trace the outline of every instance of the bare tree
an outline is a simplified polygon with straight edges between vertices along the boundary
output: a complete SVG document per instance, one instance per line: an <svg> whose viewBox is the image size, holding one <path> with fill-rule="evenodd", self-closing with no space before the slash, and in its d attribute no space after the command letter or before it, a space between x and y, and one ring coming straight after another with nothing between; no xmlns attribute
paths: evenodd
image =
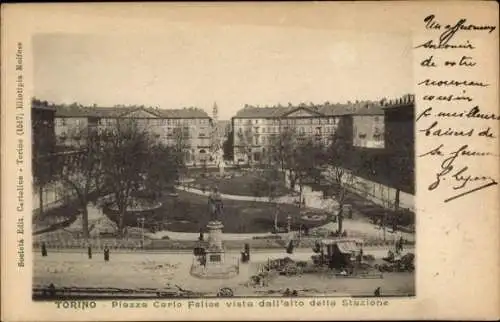
<svg viewBox="0 0 500 322"><path fill-rule="evenodd" d="M278 136L273 138L270 146L271 152L274 156L274 159L279 162L283 171L288 168L288 170L293 163L294 152L297 142L297 135L296 131L294 127L290 127L286 128L281 128Z"/></svg>
<svg viewBox="0 0 500 322"><path fill-rule="evenodd" d="M334 198L338 205L337 221L338 223L338 232L342 234L343 228L343 220L345 216L344 211L344 207L349 190L355 183L355 177L352 171L350 171L342 167L336 166L330 166L324 173L324 178L327 184L333 191L332 197Z"/></svg>
<svg viewBox="0 0 500 322"><path fill-rule="evenodd" d="M71 195L75 197L78 204L78 208L82 215L82 233L84 238L89 238L88 204L91 200L91 194L97 192L101 183L101 157L100 138L96 129L84 127L78 127L73 130L73 136L78 139L73 144L74 150L70 152L73 157L66 157L59 176L59 180L64 190L69 191Z"/></svg>
<svg viewBox="0 0 500 322"><path fill-rule="evenodd" d="M310 138L299 141L296 145L293 151L292 157L288 161L288 167L291 171L291 175L294 181L299 184L301 203L302 205L303 191L304 184L311 180L318 181L319 171L319 167L322 165L324 157L324 147L320 142L316 142L311 138Z"/></svg>
<svg viewBox="0 0 500 322"><path fill-rule="evenodd" d="M252 153L252 149L254 142L254 134L252 131L251 127L246 127L243 131L237 132L237 136L238 140L237 144L240 148L246 154L247 160L248 165L251 165Z"/></svg>
<svg viewBox="0 0 500 322"><path fill-rule="evenodd" d="M173 147L154 141L150 148L149 157L146 161L145 168L145 174L144 187L147 193L154 198L161 197L163 191L172 189L176 182L180 177L182 172L185 168L183 155L178 153Z"/></svg>
<svg viewBox="0 0 500 322"><path fill-rule="evenodd" d="M151 152L151 139L147 132L139 128L137 124L134 120L122 120L118 119L113 127L104 129L103 134L102 147L102 167L106 189L110 192L113 197L112 199L118 210L118 224L121 234L125 226L125 219L127 208L131 205L134 198L134 194L142 188L147 175L147 168L152 157Z"/></svg>
<svg viewBox="0 0 500 322"><path fill-rule="evenodd" d="M282 179L281 174L278 168L276 168L274 164L267 164L267 167L263 169L255 179L253 183L254 196L264 196L268 198L268 202L273 205L274 211L273 210L274 220L274 231L277 232L278 228L278 216L279 210L277 202L277 198L279 197L279 187Z"/></svg>
<svg viewBox="0 0 500 322"><path fill-rule="evenodd" d="M39 213L41 216L44 212L44 205L43 200L44 192L44 188L53 181L57 165L58 158L55 156L54 151L56 143L54 129L52 122L45 118L43 110L36 108L32 109L32 130L34 135L33 137L32 164L33 177L38 193ZM48 107L49 103L46 101L41 101L36 98L32 98L32 106L37 107Z"/></svg>
<svg viewBox="0 0 500 322"><path fill-rule="evenodd" d="M349 158L349 154L351 147L349 140L350 136L349 129L344 123L341 123L334 134L333 133L331 142L327 149L322 161L326 169L323 175L323 177L327 185L333 193L331 196L337 201L339 209L337 214L338 222L338 232L342 234L344 214L343 211L347 195L350 189L355 185L356 175L356 171L352 167L348 170L345 166L345 162L346 158Z"/></svg>
<svg viewBox="0 0 500 322"><path fill-rule="evenodd" d="M185 164L187 158L187 154L190 153L190 133L179 127L174 129L173 133L174 139L173 151L170 149L168 149L170 154L173 153L175 154L175 161L176 165L175 169L179 171L179 176L183 174L186 171ZM166 149L164 147L159 150L165 152L166 152Z"/></svg>

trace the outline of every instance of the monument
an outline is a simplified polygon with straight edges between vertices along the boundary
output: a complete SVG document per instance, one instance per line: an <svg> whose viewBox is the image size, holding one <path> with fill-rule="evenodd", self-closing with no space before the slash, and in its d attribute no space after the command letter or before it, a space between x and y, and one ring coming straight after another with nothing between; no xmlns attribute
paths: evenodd
<svg viewBox="0 0 500 322"><path fill-rule="evenodd" d="M201 278L230 278L236 276L239 272L239 263L238 258L226 258L226 256L222 241L222 231L224 226L221 220L223 209L223 202L220 194L217 188L214 188L208 199L208 206L210 219L207 225L208 235L207 244L202 255L196 255L199 261L194 263L191 269L191 275Z"/></svg>
<svg viewBox="0 0 500 322"><path fill-rule="evenodd" d="M208 196L208 203L210 216L210 220L207 226L208 232L208 246L206 250L207 260L207 265L221 263L224 261L224 250L222 244L222 230L224 226L220 220L222 214L223 208L223 204L222 199L219 192L217 188L214 188L212 193Z"/></svg>

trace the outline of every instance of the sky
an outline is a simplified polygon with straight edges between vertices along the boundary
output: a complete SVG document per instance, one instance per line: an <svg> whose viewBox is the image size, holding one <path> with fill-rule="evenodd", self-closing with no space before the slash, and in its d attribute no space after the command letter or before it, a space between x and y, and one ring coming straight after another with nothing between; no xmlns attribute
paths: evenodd
<svg viewBox="0 0 500 322"><path fill-rule="evenodd" d="M378 100L384 97L395 98L412 92L413 84L412 74L411 37L405 34L356 32L288 27L240 25L207 25L203 28L185 24L178 24L159 33L106 35L98 34L37 34L33 40L34 76L34 96L55 103L79 103L85 105L112 106L120 104L154 106L165 108L200 107L210 114L214 103L219 106L219 119L229 119L246 104L263 106L268 105L308 102L321 103L328 101L333 103L360 100Z"/></svg>

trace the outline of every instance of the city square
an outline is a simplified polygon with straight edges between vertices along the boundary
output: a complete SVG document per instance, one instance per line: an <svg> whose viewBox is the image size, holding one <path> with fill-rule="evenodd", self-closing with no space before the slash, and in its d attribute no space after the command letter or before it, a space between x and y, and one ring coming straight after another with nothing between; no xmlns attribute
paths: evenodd
<svg viewBox="0 0 500 322"><path fill-rule="evenodd" d="M279 103L253 103L247 96L232 107L215 100L194 106L187 97L182 97L188 106L150 103L144 95L144 103L130 103L117 97L113 104L78 101L68 102L62 95L51 97L52 89L48 88L32 99L33 243L33 298L37 300L76 298L170 298L312 296L361 297L415 297L415 258L414 95L402 91L399 96L357 94L346 90L343 101L320 100L311 95L318 103L302 99L292 103L279 95ZM44 41L71 53L71 48L88 45L50 37ZM51 56L42 51L47 63L56 64ZM75 90L58 83L69 93ZM41 66L40 77L48 74Z"/></svg>

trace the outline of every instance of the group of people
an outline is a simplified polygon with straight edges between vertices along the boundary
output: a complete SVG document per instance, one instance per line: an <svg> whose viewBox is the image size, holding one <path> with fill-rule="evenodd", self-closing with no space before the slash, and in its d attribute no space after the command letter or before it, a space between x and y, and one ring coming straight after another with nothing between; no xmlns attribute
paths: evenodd
<svg viewBox="0 0 500 322"><path fill-rule="evenodd" d="M104 259L107 263L109 261L110 257L110 249L107 247L109 246L105 246L103 250ZM47 247L45 242L42 242L41 247L41 255L44 257L48 256L48 254ZM90 259L92 259L92 247L89 245L87 248L87 252L89 260Z"/></svg>
<svg viewBox="0 0 500 322"><path fill-rule="evenodd" d="M296 290L291 290L288 288L284 291L283 296L294 296L292 297L298 296L298 291Z"/></svg>

